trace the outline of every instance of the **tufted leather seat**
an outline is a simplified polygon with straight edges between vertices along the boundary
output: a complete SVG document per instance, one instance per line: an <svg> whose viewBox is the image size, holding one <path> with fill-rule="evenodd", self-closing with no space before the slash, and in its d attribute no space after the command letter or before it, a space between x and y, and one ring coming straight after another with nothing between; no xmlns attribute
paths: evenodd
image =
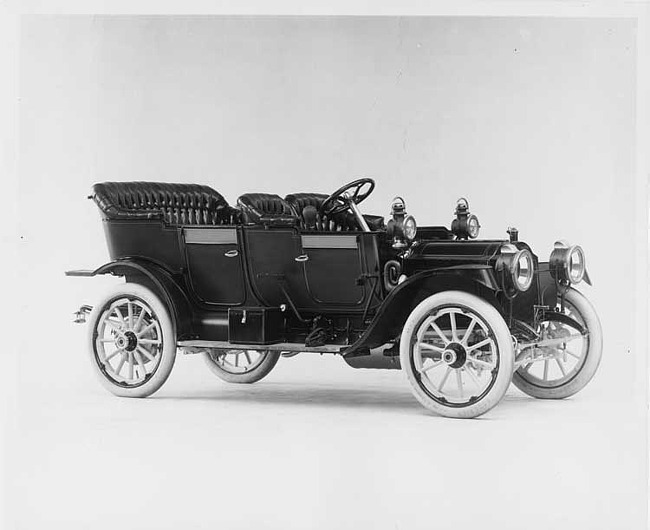
<svg viewBox="0 0 650 530"><path fill-rule="evenodd" d="M254 224L268 226L296 226L298 223L298 218L294 213L288 203L279 196L275 194L259 193L248 193L240 196L237 201L241 211L244 224Z"/></svg>
<svg viewBox="0 0 650 530"><path fill-rule="evenodd" d="M306 229L306 221L303 214L306 207L313 207L318 211L328 195L327 194L315 193L295 193L286 196L285 199L299 218L301 228ZM356 217L350 212L343 212L329 218L318 215L316 222L315 230L320 231L356 231L360 229ZM372 230L378 230L384 227L384 221L383 217L370 215L363 215Z"/></svg>
<svg viewBox="0 0 650 530"><path fill-rule="evenodd" d="M318 211L328 195L319 193L295 193L286 196L285 199L292 209L294 214L298 216L301 228L306 229L306 220L304 214L305 207L313 207ZM353 216L349 217L345 212L329 218L317 215L316 222L314 229L318 231L343 231L356 230L358 225Z"/></svg>
<svg viewBox="0 0 650 530"><path fill-rule="evenodd" d="M212 225L235 224L240 222L240 211L231 207L221 195L213 189L204 185L146 182L105 182L94 185L92 198L101 210L104 219L161 219L170 224L179 225Z"/></svg>
<svg viewBox="0 0 650 530"><path fill-rule="evenodd" d="M328 195L319 193L294 193L286 196L285 199L296 215L301 216L304 208L308 206L313 206L318 210Z"/></svg>

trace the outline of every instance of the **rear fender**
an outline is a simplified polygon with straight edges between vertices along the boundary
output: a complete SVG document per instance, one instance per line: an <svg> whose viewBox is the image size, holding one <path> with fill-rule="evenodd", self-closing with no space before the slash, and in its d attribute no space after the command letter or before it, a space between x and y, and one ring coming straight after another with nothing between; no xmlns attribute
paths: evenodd
<svg viewBox="0 0 650 530"><path fill-rule="evenodd" d="M125 277L126 281L143 285L149 288L159 295L169 309L176 329L176 333L179 340L193 337L192 308L188 299L178 283L169 272L160 266L146 260L130 258L109 262L94 270L89 276L110 274L116 276Z"/></svg>
<svg viewBox="0 0 650 530"><path fill-rule="evenodd" d="M492 267L479 265L467 265L421 272L405 280L390 292L379 309L372 322L359 339L344 352L345 356L363 355L367 349L376 347L396 339L400 334L405 322L412 311L420 302L432 295L446 290L458 290L473 294L485 300L494 306L502 314L502 308L497 298L497 293L499 289Z"/></svg>

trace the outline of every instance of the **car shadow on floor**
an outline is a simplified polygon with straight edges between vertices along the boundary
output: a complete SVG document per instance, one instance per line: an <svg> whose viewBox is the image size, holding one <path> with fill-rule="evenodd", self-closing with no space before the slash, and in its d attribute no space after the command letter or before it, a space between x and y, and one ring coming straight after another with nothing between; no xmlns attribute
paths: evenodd
<svg viewBox="0 0 650 530"><path fill-rule="evenodd" d="M152 399L187 400L195 400L226 403L251 404L257 406L285 405L299 407L337 407L353 409L369 409L397 411L434 415L423 408L407 388L388 388L384 386L370 386L358 387L335 385L312 385L306 386L299 384L270 382L253 386L243 385L230 385L213 390L201 390L181 395L168 395L160 394ZM529 397L517 394L507 394L497 406L499 408L522 405L537 401Z"/></svg>

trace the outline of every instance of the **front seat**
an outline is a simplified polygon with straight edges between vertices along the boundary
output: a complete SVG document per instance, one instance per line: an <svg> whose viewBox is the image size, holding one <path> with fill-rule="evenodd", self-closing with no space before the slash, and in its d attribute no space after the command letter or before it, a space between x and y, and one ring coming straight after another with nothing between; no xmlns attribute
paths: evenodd
<svg viewBox="0 0 650 530"><path fill-rule="evenodd" d="M242 219L243 223L249 225L276 226L296 226L298 223L298 216L294 214L292 209L286 201L276 194L258 193L248 193L240 196L237 201L239 207L241 211Z"/></svg>
<svg viewBox="0 0 650 530"><path fill-rule="evenodd" d="M305 230L326 231L341 231L358 230L358 224L354 216L350 216L345 212L329 218L319 216L318 211L328 195L319 193L295 193L286 196L285 199L292 209L294 214L299 218L300 227Z"/></svg>
<svg viewBox="0 0 650 530"><path fill-rule="evenodd" d="M328 196L327 194L315 193L294 193L286 196L285 199L299 220L300 227L305 230L328 231L356 231L360 230L358 222L355 216L350 212L343 212L328 219L317 214L321 206ZM372 231L380 230L385 227L384 218L380 216L368 215L363 215Z"/></svg>

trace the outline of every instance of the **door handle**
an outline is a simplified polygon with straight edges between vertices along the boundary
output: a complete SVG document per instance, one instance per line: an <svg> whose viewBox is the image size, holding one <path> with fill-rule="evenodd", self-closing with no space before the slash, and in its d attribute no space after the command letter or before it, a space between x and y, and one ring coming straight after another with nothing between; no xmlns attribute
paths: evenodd
<svg viewBox="0 0 650 530"><path fill-rule="evenodd" d="M295 261L298 262L305 262L309 259L308 255L304 254L294 258Z"/></svg>
<svg viewBox="0 0 650 530"><path fill-rule="evenodd" d="M227 251L224 255L229 258L235 257L239 255L238 250L234 249L234 250Z"/></svg>

